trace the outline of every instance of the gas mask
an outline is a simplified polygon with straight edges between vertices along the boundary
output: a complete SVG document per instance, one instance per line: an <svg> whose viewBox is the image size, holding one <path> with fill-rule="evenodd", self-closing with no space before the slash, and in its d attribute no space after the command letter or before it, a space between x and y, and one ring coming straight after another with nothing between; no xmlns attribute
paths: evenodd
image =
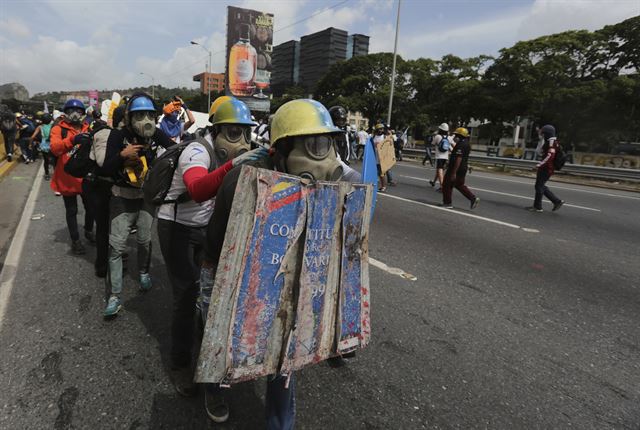
<svg viewBox="0 0 640 430"><path fill-rule="evenodd" d="M85 114L84 110L80 109L69 109L65 111L65 115L67 119L71 124L78 125L82 123L86 115Z"/></svg>
<svg viewBox="0 0 640 430"><path fill-rule="evenodd" d="M156 123L155 112L151 111L135 111L130 113L130 120L131 128L135 134L141 137L146 139L150 138L154 135L156 128Z"/></svg>
<svg viewBox="0 0 640 430"><path fill-rule="evenodd" d="M215 151L221 162L225 162L234 158L241 154L246 152L250 149L251 131L250 127L233 124L223 124L218 127L218 131L215 138L214 145Z"/></svg>
<svg viewBox="0 0 640 430"><path fill-rule="evenodd" d="M325 134L323 135L317 135L301 136L292 138L293 146L285 162L287 172L312 182L320 180L329 181L335 181L339 180L343 173L343 168L337 158L334 143L334 136Z"/></svg>

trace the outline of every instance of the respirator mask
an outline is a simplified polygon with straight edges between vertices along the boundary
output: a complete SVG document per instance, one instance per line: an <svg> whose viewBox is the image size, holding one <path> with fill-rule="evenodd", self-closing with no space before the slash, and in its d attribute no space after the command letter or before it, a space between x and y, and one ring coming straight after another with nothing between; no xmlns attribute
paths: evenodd
<svg viewBox="0 0 640 430"><path fill-rule="evenodd" d="M251 132L250 127L233 124L224 124L218 126L217 132L214 143L215 151L221 162L225 162L234 158L250 150Z"/></svg>
<svg viewBox="0 0 640 430"><path fill-rule="evenodd" d="M78 125L82 123L86 115L84 110L77 108L75 109L68 109L65 111L65 115L67 119L70 123L74 125Z"/></svg>
<svg viewBox="0 0 640 430"><path fill-rule="evenodd" d="M145 138L150 138L154 135L156 128L156 116L155 112L151 111L135 111L130 113L130 119L131 127L134 133L139 136Z"/></svg>
<svg viewBox="0 0 640 430"><path fill-rule="evenodd" d="M325 134L323 135L317 135L299 136L291 138L292 144L292 149L286 159L285 164L287 172L312 182L320 180L325 181L336 181L340 179L343 174L343 168L337 158L334 145L335 141L334 136Z"/></svg>

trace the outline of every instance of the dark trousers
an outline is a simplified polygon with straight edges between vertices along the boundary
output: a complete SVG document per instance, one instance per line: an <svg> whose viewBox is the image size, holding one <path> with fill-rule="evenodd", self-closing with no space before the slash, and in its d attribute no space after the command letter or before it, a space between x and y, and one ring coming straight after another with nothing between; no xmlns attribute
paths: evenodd
<svg viewBox="0 0 640 430"><path fill-rule="evenodd" d="M51 173L49 169L50 167L55 168L56 161L56 157L50 152L44 152L43 150L42 154L43 158L43 165L44 171L47 176Z"/></svg>
<svg viewBox="0 0 640 430"><path fill-rule="evenodd" d="M20 138L18 143L22 153L23 159L27 160L31 160L33 157L32 151L29 142L30 144L30 140L27 136L27 138Z"/></svg>
<svg viewBox="0 0 640 430"><path fill-rule="evenodd" d="M75 242L80 239L78 228L77 218L78 208L77 195L72 196L63 196L66 214L66 220L71 239ZM92 231L94 220L93 213L84 193L80 195L85 212L84 227L85 231Z"/></svg>
<svg viewBox="0 0 640 430"><path fill-rule="evenodd" d="M86 196L88 202L95 217L96 229L95 235L96 243L96 251L95 270L104 273L108 270L109 244L110 214L109 209L109 204L111 196L111 184L100 180L90 181L83 181L83 192ZM44 153L45 161L46 163L46 153Z"/></svg>
<svg viewBox="0 0 640 430"><path fill-rule="evenodd" d="M11 155L13 154L13 150L15 143L16 138L16 134L15 130L11 132L2 132L5 147L5 151L7 155Z"/></svg>
<svg viewBox="0 0 640 430"><path fill-rule="evenodd" d="M465 171L457 173L455 181L451 181L450 172L445 172L444 182L442 186L443 200L444 205L450 205L452 202L452 192L454 187L464 195L468 199L472 202L475 198L475 195L471 191L465 184L466 174L466 169Z"/></svg>
<svg viewBox="0 0 640 430"><path fill-rule="evenodd" d="M546 182L550 179L551 175L546 169L538 169L536 179L535 186L535 190L534 207L538 209L542 209L542 199L543 195L549 199L552 203L556 204L560 202L560 199L552 193L546 185Z"/></svg>
<svg viewBox="0 0 640 430"><path fill-rule="evenodd" d="M195 330L196 302L199 291L199 282L203 248L206 236L206 227L190 227L171 221L158 219L158 234L162 253L172 287L173 295L172 324L172 347L171 354L173 367L185 367L191 364Z"/></svg>

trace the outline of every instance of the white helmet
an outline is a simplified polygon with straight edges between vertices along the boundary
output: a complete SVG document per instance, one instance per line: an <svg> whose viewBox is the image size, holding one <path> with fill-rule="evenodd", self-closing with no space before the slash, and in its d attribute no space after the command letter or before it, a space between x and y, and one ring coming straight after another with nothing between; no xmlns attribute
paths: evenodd
<svg viewBox="0 0 640 430"><path fill-rule="evenodd" d="M442 123L441 125L440 123L439 130L441 130L447 132L449 131L449 127L447 123Z"/></svg>

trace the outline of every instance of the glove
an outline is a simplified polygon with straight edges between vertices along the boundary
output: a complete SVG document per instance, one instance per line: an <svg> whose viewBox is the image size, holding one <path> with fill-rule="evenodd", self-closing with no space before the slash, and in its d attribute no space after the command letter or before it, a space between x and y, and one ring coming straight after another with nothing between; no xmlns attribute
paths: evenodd
<svg viewBox="0 0 640 430"><path fill-rule="evenodd" d="M244 153L238 156L232 160L232 164L234 167L250 162L255 162L259 161L268 157L269 151L265 148L260 147L253 150Z"/></svg>
<svg viewBox="0 0 640 430"><path fill-rule="evenodd" d="M79 133L74 137L73 142L74 146L77 145L83 145L91 142L91 137L89 133Z"/></svg>

